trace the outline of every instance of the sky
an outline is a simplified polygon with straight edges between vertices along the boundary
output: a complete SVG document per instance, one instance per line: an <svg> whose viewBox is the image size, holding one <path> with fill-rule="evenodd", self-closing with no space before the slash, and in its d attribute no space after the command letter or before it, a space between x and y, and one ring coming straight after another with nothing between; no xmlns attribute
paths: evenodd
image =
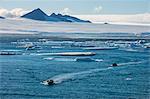
<svg viewBox="0 0 150 99"><path fill-rule="evenodd" d="M87 19L93 22L97 22L104 21L102 22L110 21L121 22L119 21L126 22L150 23L149 18L150 20L150 0L0 0L0 16L9 17L17 17L29 12L37 8L41 8L45 13L49 15L52 13L56 13L67 14L75 16L86 20Z"/></svg>
<svg viewBox="0 0 150 99"><path fill-rule="evenodd" d="M8 9L9 10L17 8L21 8L25 10L32 10L36 8L41 8L45 12L49 14L53 12L60 13L67 13L75 15L88 15L111 14L134 14L149 13L150 11L150 0L0 0L0 8Z"/></svg>

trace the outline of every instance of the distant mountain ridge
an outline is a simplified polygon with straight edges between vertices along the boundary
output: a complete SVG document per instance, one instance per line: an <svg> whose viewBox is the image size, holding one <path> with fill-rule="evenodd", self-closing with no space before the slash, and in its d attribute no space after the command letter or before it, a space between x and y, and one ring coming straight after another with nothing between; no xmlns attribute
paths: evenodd
<svg viewBox="0 0 150 99"><path fill-rule="evenodd" d="M49 16L39 8L38 8L20 17L25 18L36 20L44 21L59 22L81 22L92 23L90 21L86 20L82 20L78 18L71 16L67 15L57 14L53 13Z"/></svg>

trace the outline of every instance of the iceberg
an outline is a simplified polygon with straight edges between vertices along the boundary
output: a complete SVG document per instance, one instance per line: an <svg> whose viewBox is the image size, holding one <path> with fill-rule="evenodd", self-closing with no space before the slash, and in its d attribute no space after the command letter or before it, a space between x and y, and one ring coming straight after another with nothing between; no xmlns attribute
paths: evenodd
<svg viewBox="0 0 150 99"><path fill-rule="evenodd" d="M82 49L89 50L111 50L118 49L118 47L86 47L88 48L84 48Z"/></svg>
<svg viewBox="0 0 150 99"><path fill-rule="evenodd" d="M21 55L22 54L21 51L15 50L1 50L0 53L0 55Z"/></svg>
<svg viewBox="0 0 150 99"><path fill-rule="evenodd" d="M71 57L68 58L64 57L66 58L58 57L46 57L48 58L44 58L44 59L52 61L56 61L65 62L101 62L104 60L102 59L96 59L87 57L83 57L69 58Z"/></svg>
<svg viewBox="0 0 150 99"><path fill-rule="evenodd" d="M35 54L38 55L44 55L49 56L47 55L54 56L93 56L97 54L93 52L62 52L60 53L47 53Z"/></svg>
<svg viewBox="0 0 150 99"><path fill-rule="evenodd" d="M75 60L78 62L95 62L95 60L91 58L76 58Z"/></svg>

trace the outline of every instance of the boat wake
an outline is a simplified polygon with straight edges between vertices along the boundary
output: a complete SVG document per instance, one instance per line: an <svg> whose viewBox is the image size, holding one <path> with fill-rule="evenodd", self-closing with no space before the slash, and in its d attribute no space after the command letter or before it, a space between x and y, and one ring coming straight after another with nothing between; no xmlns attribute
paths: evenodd
<svg viewBox="0 0 150 99"><path fill-rule="evenodd" d="M57 75L53 77L48 79L49 81L50 79L54 81L55 84L57 84L67 81L71 80L80 79L84 77L88 76L93 73L101 71L105 71L111 69L113 69L113 67L107 67L109 68L96 69L92 69L87 71L83 71L74 73L70 73ZM47 85L48 85L46 81L48 80L46 80L42 82L42 84Z"/></svg>
<svg viewBox="0 0 150 99"><path fill-rule="evenodd" d="M139 61L137 62L131 62L123 63L119 63L118 66L129 65L131 65L143 63L143 61Z"/></svg>
<svg viewBox="0 0 150 99"><path fill-rule="evenodd" d="M46 80L42 82L42 84L47 85L48 85L47 80L53 80L54 82L54 84L58 84L63 82L72 80L81 79L90 75L91 74L102 71L111 70L109 69L113 69L116 67L106 67L108 68L95 69L91 69L87 71L83 71L74 73L70 73L57 75ZM137 62L133 62L121 63L117 65L119 66L130 65L143 63L143 61L139 61Z"/></svg>

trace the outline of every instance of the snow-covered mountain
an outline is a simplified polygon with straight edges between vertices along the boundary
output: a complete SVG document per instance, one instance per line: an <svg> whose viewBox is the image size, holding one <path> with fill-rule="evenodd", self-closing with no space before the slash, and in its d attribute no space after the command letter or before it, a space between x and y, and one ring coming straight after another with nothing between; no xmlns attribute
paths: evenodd
<svg viewBox="0 0 150 99"><path fill-rule="evenodd" d="M53 13L49 16L45 13L44 13L40 8L36 9L20 17L25 18L36 20L45 21L60 22L82 22L91 23L91 22L86 20L82 20L78 18L71 16L67 15L57 14Z"/></svg>

